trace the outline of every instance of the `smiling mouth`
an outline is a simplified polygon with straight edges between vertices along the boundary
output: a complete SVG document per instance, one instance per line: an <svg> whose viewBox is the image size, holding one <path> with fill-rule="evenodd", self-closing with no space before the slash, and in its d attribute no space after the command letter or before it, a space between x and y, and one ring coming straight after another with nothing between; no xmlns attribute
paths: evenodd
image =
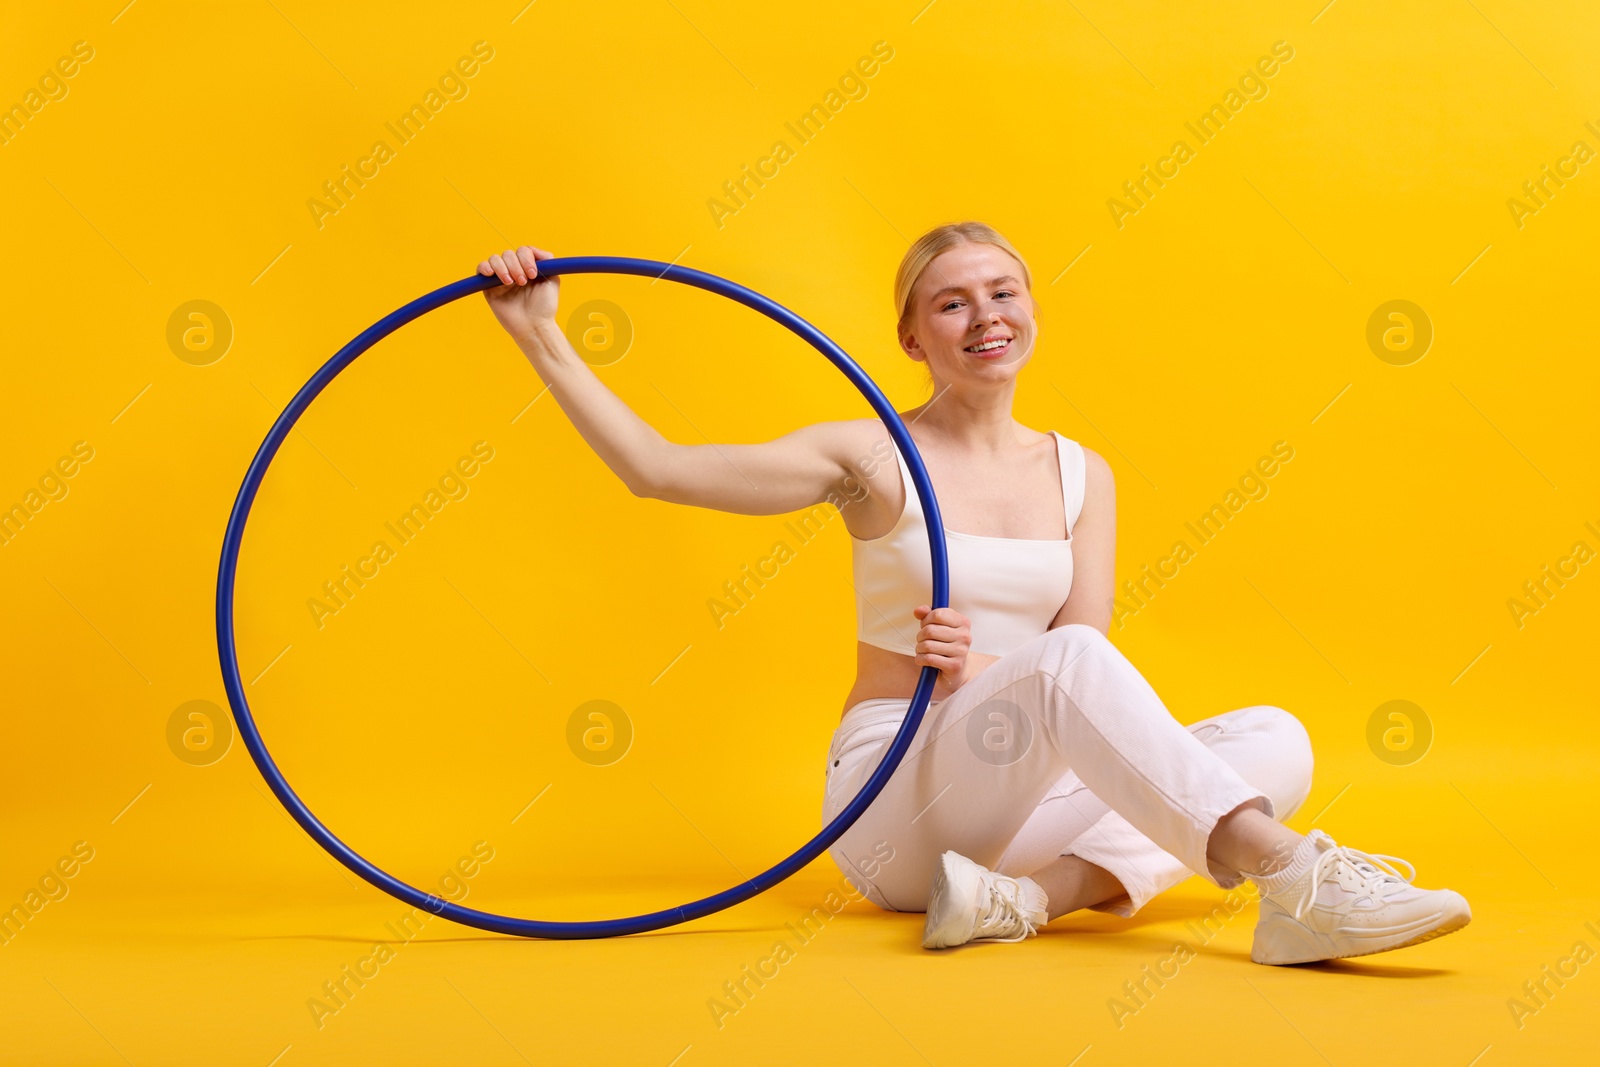
<svg viewBox="0 0 1600 1067"><path fill-rule="evenodd" d="M1013 339L1009 338L1000 338L965 347L964 351L981 356L990 357L998 355L1008 351Z"/></svg>

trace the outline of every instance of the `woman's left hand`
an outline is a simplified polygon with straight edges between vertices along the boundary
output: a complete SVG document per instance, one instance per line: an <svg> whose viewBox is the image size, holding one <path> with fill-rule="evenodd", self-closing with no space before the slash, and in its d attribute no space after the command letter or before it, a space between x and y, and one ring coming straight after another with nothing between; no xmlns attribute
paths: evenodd
<svg viewBox="0 0 1600 1067"><path fill-rule="evenodd" d="M969 656L971 645L970 620L950 607L933 609L926 605L919 605L914 611L915 616L923 623L917 635L914 660L920 666L932 666L940 670L940 680L951 692L972 678Z"/></svg>

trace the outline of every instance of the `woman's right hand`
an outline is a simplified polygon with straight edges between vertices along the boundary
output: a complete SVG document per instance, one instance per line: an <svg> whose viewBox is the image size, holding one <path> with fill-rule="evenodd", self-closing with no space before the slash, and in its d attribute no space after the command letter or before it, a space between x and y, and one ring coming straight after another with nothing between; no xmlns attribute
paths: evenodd
<svg viewBox="0 0 1600 1067"><path fill-rule="evenodd" d="M559 278L538 276L537 261L555 258L551 252L525 245L516 249L493 255L478 264L478 274L498 276L503 284L483 290L484 296L498 321L515 340L522 341L540 324L553 322L559 300Z"/></svg>
<svg viewBox="0 0 1600 1067"><path fill-rule="evenodd" d="M927 605L918 605L912 613L921 623L915 646L914 661L918 667L932 666L940 670L938 681L953 692L976 674L969 667L977 662L971 652L971 634L970 619L949 607L934 609Z"/></svg>

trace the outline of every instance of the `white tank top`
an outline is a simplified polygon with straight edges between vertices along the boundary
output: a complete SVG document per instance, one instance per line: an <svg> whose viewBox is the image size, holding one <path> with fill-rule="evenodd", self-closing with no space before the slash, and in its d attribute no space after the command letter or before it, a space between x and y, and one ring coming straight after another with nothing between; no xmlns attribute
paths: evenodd
<svg viewBox="0 0 1600 1067"><path fill-rule="evenodd" d="M1050 430L1057 446L1067 538L1043 540L988 537L946 530L951 607L971 620L972 651L999 656L1046 632L1070 594L1073 578L1072 531L1084 500L1086 460L1081 445ZM859 641L905 655L915 655L915 637L921 625L913 613L915 606L931 603L932 573L929 539L921 503L899 448L894 449L907 500L897 524L887 533L874 539L851 538Z"/></svg>

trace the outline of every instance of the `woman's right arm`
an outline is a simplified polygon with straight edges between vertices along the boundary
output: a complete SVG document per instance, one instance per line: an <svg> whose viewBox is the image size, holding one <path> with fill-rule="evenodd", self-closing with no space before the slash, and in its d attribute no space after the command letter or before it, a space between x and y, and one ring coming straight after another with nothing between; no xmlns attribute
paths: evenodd
<svg viewBox="0 0 1600 1067"><path fill-rule="evenodd" d="M848 423L815 423L764 443L685 445L667 441L597 377L554 322L559 296L559 277L538 278L537 260L553 258L551 253L524 245L478 263L479 274L499 276L502 286L483 291L491 308L585 441L635 495L747 515L784 514L827 500L848 477L857 474L851 452L861 450L862 431Z"/></svg>

